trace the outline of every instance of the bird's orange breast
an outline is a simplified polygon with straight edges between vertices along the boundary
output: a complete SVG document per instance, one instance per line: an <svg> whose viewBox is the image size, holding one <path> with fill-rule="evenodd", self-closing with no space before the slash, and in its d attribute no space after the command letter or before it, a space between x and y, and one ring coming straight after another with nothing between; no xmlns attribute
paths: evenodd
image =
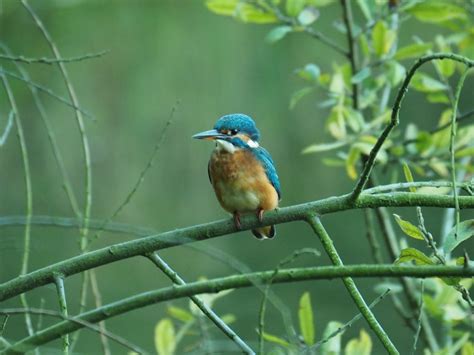
<svg viewBox="0 0 474 355"><path fill-rule="evenodd" d="M268 178L263 167L250 151L243 149L238 149L232 153L220 150L215 150L212 155L209 164L209 175L217 197L222 207L229 212L251 212L259 209L268 210L275 209L278 205L278 194Z"/></svg>

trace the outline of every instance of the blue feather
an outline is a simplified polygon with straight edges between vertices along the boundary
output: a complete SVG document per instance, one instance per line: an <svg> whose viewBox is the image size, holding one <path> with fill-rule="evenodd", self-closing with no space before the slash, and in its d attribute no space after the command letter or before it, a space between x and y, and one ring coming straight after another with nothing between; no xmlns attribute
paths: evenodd
<svg viewBox="0 0 474 355"><path fill-rule="evenodd" d="M281 195L280 184L279 180L274 163L269 152L262 147L250 149L255 156L262 164L264 168L266 174L269 180L274 187L278 195L279 199L281 199Z"/></svg>

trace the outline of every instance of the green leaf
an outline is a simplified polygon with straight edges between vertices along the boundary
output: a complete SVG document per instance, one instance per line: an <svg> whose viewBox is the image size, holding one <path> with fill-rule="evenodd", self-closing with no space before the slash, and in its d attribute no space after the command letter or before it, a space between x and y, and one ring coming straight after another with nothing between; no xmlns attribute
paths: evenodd
<svg viewBox="0 0 474 355"><path fill-rule="evenodd" d="M397 86L404 78L406 74L406 70L404 66L399 63L395 61L389 61L391 62L387 63L388 69L387 74L387 78L392 86Z"/></svg>
<svg viewBox="0 0 474 355"><path fill-rule="evenodd" d="M349 154L346 160L346 171L349 177L353 180L357 179L358 173L357 175L356 165L359 159L360 155L360 150L354 147L352 147L349 152Z"/></svg>
<svg viewBox="0 0 474 355"><path fill-rule="evenodd" d="M341 337L344 332L340 332L340 333L333 337L328 340L328 341L321 345L321 355L339 355L341 352ZM324 331L322 339L326 339L336 331L344 325L340 322L334 321L330 321L327 325Z"/></svg>
<svg viewBox="0 0 474 355"><path fill-rule="evenodd" d="M461 350L461 355L470 355L474 354L474 342L473 344L470 340L463 345L463 346Z"/></svg>
<svg viewBox="0 0 474 355"><path fill-rule="evenodd" d="M449 253L453 251L459 244L466 240L470 238L474 235L474 219L470 219L462 222L458 226L458 231L457 238L455 234L456 232L456 227L453 228L448 234L443 245L443 249L445 253Z"/></svg>
<svg viewBox="0 0 474 355"><path fill-rule="evenodd" d="M424 236L420 229L416 226L409 222L402 219L399 215L395 214L394 215L397 223L404 233L409 236L415 239L424 240Z"/></svg>
<svg viewBox="0 0 474 355"><path fill-rule="evenodd" d="M447 86L443 83L433 78L426 74L417 72L413 77L412 82L412 87L416 90L426 93L432 93L446 90Z"/></svg>
<svg viewBox="0 0 474 355"><path fill-rule="evenodd" d="M303 9L306 3L306 0L287 0L286 3L286 13L291 17L296 17Z"/></svg>
<svg viewBox="0 0 474 355"><path fill-rule="evenodd" d="M267 35L265 39L266 41L270 43L274 43L280 40L285 37L288 33L292 32L292 27L288 26L278 26L271 30Z"/></svg>
<svg viewBox="0 0 474 355"><path fill-rule="evenodd" d="M461 149L455 153L455 157L457 158L466 157L474 157L474 147L466 147L468 148Z"/></svg>
<svg viewBox="0 0 474 355"><path fill-rule="evenodd" d="M298 76L305 80L314 82L317 81L321 74L320 68L317 65L310 63L303 68L297 69L295 72Z"/></svg>
<svg viewBox="0 0 474 355"><path fill-rule="evenodd" d="M409 167L404 161L403 163L403 170L405 177L406 181L409 182L413 183L414 181L413 176ZM416 192L416 187L411 187L409 188L410 192Z"/></svg>
<svg viewBox="0 0 474 355"><path fill-rule="evenodd" d="M433 43L417 43L415 44L411 44L407 46L403 47L398 50L394 56L394 59L399 60L407 59L412 58L417 58L421 56L426 53L433 47Z"/></svg>
<svg viewBox="0 0 474 355"><path fill-rule="evenodd" d="M418 265L435 265L435 263L427 256L422 252L414 248L406 248L401 251L400 255L395 262L395 264L399 264L405 262L413 261Z"/></svg>
<svg viewBox="0 0 474 355"><path fill-rule="evenodd" d="M300 330L304 340L307 345L310 346L314 344L314 340L315 334L313 320L313 313L312 309L310 296L309 292L305 292L300 299L298 315L299 319Z"/></svg>
<svg viewBox="0 0 474 355"><path fill-rule="evenodd" d="M236 9L239 2L239 0L207 0L206 3L207 8L212 12L216 13L217 14L227 16L231 16L235 15Z"/></svg>
<svg viewBox="0 0 474 355"><path fill-rule="evenodd" d="M434 23L438 23L456 19L467 19L467 12L461 7L451 3L447 1L440 1L432 0L430 1L423 1L416 4L408 9L407 8L407 12L413 15L419 20L423 22Z"/></svg>
<svg viewBox="0 0 474 355"><path fill-rule="evenodd" d="M263 339L270 342L280 345L286 348L287 348L291 345L288 342L283 339L271 334L264 332L263 333Z"/></svg>
<svg viewBox="0 0 474 355"><path fill-rule="evenodd" d="M439 72L442 76L446 78L450 78L455 72L456 68L456 62L449 60L438 60L433 62L435 66L436 66ZM440 35L437 35L435 41L435 42L440 52L452 52L452 48L446 41L444 37Z"/></svg>
<svg viewBox="0 0 474 355"><path fill-rule="evenodd" d="M239 19L244 22L250 23L261 24L266 24L278 22L278 19L274 12L266 11L249 3L244 3L240 2L237 7L237 11L236 16Z"/></svg>
<svg viewBox="0 0 474 355"><path fill-rule="evenodd" d="M434 92L436 93L431 93L427 95L426 94L426 99L431 103L440 103L449 104L450 102L450 101L448 97L445 93L441 92Z"/></svg>
<svg viewBox="0 0 474 355"><path fill-rule="evenodd" d="M359 83L360 83L367 78L371 76L371 68L366 66L352 77L351 82L356 84Z"/></svg>
<svg viewBox="0 0 474 355"><path fill-rule="evenodd" d="M224 314L221 318L224 323L229 324L233 323L237 320L236 319L235 315L231 314Z"/></svg>
<svg viewBox="0 0 474 355"><path fill-rule="evenodd" d="M367 21L371 22L373 18L367 0L357 0L357 4Z"/></svg>
<svg viewBox="0 0 474 355"><path fill-rule="evenodd" d="M299 90L294 93L293 94L290 100L290 104L288 108L293 109L300 100L305 96L312 92L315 89L312 87L306 87Z"/></svg>
<svg viewBox="0 0 474 355"><path fill-rule="evenodd" d="M345 348L345 355L370 355L372 348L372 342L369 335L363 328L360 332L359 338L355 338L350 340L347 344Z"/></svg>
<svg viewBox="0 0 474 355"><path fill-rule="evenodd" d="M390 50L396 38L396 33L388 28L384 21L378 21L374 27L372 34L372 42L375 53L377 56L381 57L387 54Z"/></svg>
<svg viewBox="0 0 474 355"><path fill-rule="evenodd" d="M340 141L342 142L334 142L328 143L314 144L309 146L305 148L302 152L302 154L316 153L328 151L336 149L346 145L346 142Z"/></svg>
<svg viewBox="0 0 474 355"><path fill-rule="evenodd" d="M192 314L186 310L179 307L172 306L168 306L167 311L169 315L176 319L186 323L193 320L194 318Z"/></svg>
<svg viewBox="0 0 474 355"><path fill-rule="evenodd" d="M391 294L403 292L403 288L399 283L391 282L382 282L374 286L374 291L379 294L382 294L388 290L386 289L390 289Z"/></svg>
<svg viewBox="0 0 474 355"><path fill-rule="evenodd" d="M317 20L319 16L319 12L316 8L312 7L305 7L299 14L297 18L298 22L302 25L304 26L308 26L310 25Z"/></svg>
<svg viewBox="0 0 474 355"><path fill-rule="evenodd" d="M176 349L175 330L172 322L169 318L164 318L156 325L155 330L155 335L154 339L155 343L155 349L159 355L173 355Z"/></svg>

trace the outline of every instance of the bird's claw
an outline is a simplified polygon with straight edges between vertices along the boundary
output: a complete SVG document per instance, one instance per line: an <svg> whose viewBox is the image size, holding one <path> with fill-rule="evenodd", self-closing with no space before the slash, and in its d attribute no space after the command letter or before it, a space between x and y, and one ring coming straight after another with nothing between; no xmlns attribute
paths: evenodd
<svg viewBox="0 0 474 355"><path fill-rule="evenodd" d="M243 229L241 227L240 214L238 212L234 212L233 215L234 224L237 229L239 230Z"/></svg>

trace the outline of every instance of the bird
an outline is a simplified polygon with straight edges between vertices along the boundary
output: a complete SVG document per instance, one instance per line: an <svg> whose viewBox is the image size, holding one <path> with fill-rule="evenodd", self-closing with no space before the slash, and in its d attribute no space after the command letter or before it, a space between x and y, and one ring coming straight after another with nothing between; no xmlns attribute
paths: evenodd
<svg viewBox="0 0 474 355"><path fill-rule="evenodd" d="M274 163L269 152L259 145L260 133L254 121L250 116L240 113L235 113L222 116L216 122L213 129L194 134L191 138L215 141L215 147L211 155L208 165L208 175L218 200L223 209L232 214L236 229L241 229L240 215L248 213L255 213L259 221L262 222L263 212L277 209L281 196L280 183ZM272 225L251 230L256 239L270 239L276 235L275 227Z"/></svg>

